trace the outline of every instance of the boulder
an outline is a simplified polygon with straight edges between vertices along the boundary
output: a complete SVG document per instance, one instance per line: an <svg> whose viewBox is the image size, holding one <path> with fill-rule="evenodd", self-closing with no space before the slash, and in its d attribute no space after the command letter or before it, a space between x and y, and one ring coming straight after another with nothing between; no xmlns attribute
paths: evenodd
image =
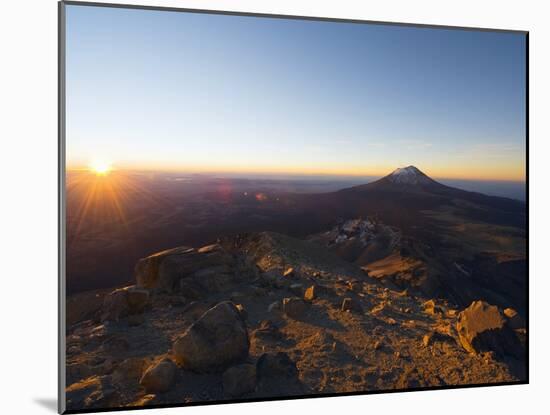
<svg viewBox="0 0 550 415"><path fill-rule="evenodd" d="M160 252L139 260L135 268L135 276L138 287L147 288L170 293L180 287L180 281L190 277L204 289L213 290L220 290L219 284L225 283L232 278L228 273L230 267L234 265L234 258L218 244L214 244L196 250L188 247L180 247Z"/></svg>
<svg viewBox="0 0 550 415"><path fill-rule="evenodd" d="M231 397L237 397L254 391L256 387L256 365L246 363L231 367L224 372L222 376L224 393Z"/></svg>
<svg viewBox="0 0 550 415"><path fill-rule="evenodd" d="M288 298L283 298L283 310L286 315L291 318L296 319L302 318L306 311L307 307L305 302L301 298L295 297Z"/></svg>
<svg viewBox="0 0 550 415"><path fill-rule="evenodd" d="M161 265L166 262L169 262L168 266L165 265L163 270L164 278L170 280L172 276L166 275L170 273L179 274L179 271L183 271L182 267L178 267L182 262L186 265L189 265L189 258L194 251L193 248L183 246L159 252L139 260L135 267L135 276L138 287L145 288L158 288L160 284L159 280L161 269ZM170 258L174 259L171 261L165 261ZM167 281L163 281L162 284L166 284Z"/></svg>
<svg viewBox="0 0 550 415"><path fill-rule="evenodd" d="M184 278L179 281L179 290L184 297L191 300L197 300L201 299L204 295L204 291L199 283L194 280L190 278Z"/></svg>
<svg viewBox="0 0 550 415"><path fill-rule="evenodd" d="M117 321L121 318L127 315L129 310L128 306L127 297L127 289L116 289L110 293L105 296L103 304L101 311L101 321Z"/></svg>
<svg viewBox="0 0 550 415"><path fill-rule="evenodd" d="M248 356L249 348L249 340L246 326L235 305L230 302L222 302L207 311L180 336L173 344L173 350L176 362L184 368L198 372L219 372L236 363L243 360Z"/></svg>
<svg viewBox="0 0 550 415"><path fill-rule="evenodd" d="M160 393L168 391L174 383L176 372L176 366L170 359L166 358L158 362L153 364L147 368L140 379L140 383L145 389L147 393Z"/></svg>
<svg viewBox="0 0 550 415"><path fill-rule="evenodd" d="M105 296L101 312L101 321L116 321L130 314L142 313L149 302L149 294L148 290L137 288L134 286L130 286L114 290Z"/></svg>
<svg viewBox="0 0 550 415"><path fill-rule="evenodd" d="M130 313L139 313L143 311L149 302L149 291L145 289L141 289L136 287L129 287L127 290L127 301Z"/></svg>
<svg viewBox="0 0 550 415"><path fill-rule="evenodd" d="M224 291L229 289L234 279L231 267L226 264L208 267L199 269L191 274L190 278L200 285L204 292L215 292Z"/></svg>
<svg viewBox="0 0 550 415"><path fill-rule="evenodd" d="M491 305L483 301L474 301L469 307L459 313L458 320L456 324L460 342L464 349L472 353L479 353L492 351L501 356L508 355L519 357L523 354L523 349L519 340L512 329L508 326L505 318L496 305Z"/></svg>

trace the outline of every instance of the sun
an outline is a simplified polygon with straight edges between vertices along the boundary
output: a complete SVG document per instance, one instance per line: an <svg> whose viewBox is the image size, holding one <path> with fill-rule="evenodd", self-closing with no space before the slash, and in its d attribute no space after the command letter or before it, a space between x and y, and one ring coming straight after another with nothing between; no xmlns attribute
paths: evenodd
<svg viewBox="0 0 550 415"><path fill-rule="evenodd" d="M99 176L104 176L108 174L112 169L112 167L110 163L102 160L95 160L90 163L90 170L94 173Z"/></svg>

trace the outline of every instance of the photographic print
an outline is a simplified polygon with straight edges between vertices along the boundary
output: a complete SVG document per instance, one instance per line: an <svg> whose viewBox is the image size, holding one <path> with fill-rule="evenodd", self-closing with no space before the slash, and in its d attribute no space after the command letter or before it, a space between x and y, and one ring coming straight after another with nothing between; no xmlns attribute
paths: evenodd
<svg viewBox="0 0 550 415"><path fill-rule="evenodd" d="M521 383L527 383L528 296L527 247L527 32L523 32L108 5L60 3L61 233L61 412L155 407Z"/></svg>

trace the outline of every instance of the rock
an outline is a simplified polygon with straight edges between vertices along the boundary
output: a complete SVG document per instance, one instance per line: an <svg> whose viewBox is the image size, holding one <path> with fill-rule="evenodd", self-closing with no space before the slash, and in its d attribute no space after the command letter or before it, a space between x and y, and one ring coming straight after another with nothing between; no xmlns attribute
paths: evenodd
<svg viewBox="0 0 550 415"><path fill-rule="evenodd" d="M254 331L253 335L255 338L268 339L279 339L281 336L279 329L271 320L264 320L260 322L260 327Z"/></svg>
<svg viewBox="0 0 550 415"><path fill-rule="evenodd" d="M224 393L231 397L237 397L254 391L256 387L256 365L247 363L231 367L224 372L222 377Z"/></svg>
<svg viewBox="0 0 550 415"><path fill-rule="evenodd" d="M123 289L118 289L113 291L105 296L101 312L101 321L117 321L121 318L127 315L129 310L128 306L127 297L127 290Z"/></svg>
<svg viewBox="0 0 550 415"><path fill-rule="evenodd" d="M435 301L431 299L423 303L424 311L427 314L432 315L436 315L442 312L441 308L435 304Z"/></svg>
<svg viewBox="0 0 550 415"><path fill-rule="evenodd" d="M182 310L182 313L187 317L191 318L192 320L196 320L201 317L204 313L210 309L211 308L207 305L203 303L197 301L193 301L185 306Z"/></svg>
<svg viewBox="0 0 550 415"><path fill-rule="evenodd" d="M145 289L141 289L136 287L129 287L127 290L127 301L130 313L139 313L143 311L147 305L149 301L149 291Z"/></svg>
<svg viewBox="0 0 550 415"><path fill-rule="evenodd" d="M432 333L431 333L423 336L422 343L424 347L428 347L430 344L432 337Z"/></svg>
<svg viewBox="0 0 550 415"><path fill-rule="evenodd" d="M241 304L236 304L236 307L243 321L246 321L248 318L248 313L244 306Z"/></svg>
<svg viewBox="0 0 550 415"><path fill-rule="evenodd" d="M351 298L347 297L348 298L344 298L344 299L341 306L341 310L344 311L356 311L360 312L361 311L361 307L356 301Z"/></svg>
<svg viewBox="0 0 550 415"><path fill-rule="evenodd" d="M292 278L296 276L296 275L295 271L293 267L288 267L283 273L283 277L288 278Z"/></svg>
<svg viewBox="0 0 550 415"><path fill-rule="evenodd" d="M72 410L77 410L93 408L100 408L115 407L120 405L121 396L110 384L108 376L93 376L73 384L66 388L66 395L67 409Z"/></svg>
<svg viewBox="0 0 550 415"><path fill-rule="evenodd" d="M194 280L190 278L184 278L179 281L179 290L185 298L192 300L197 300L202 298L204 292L202 288L199 283Z"/></svg>
<svg viewBox="0 0 550 415"><path fill-rule="evenodd" d="M139 289L134 286L130 286L114 290L105 296L101 312L101 321L117 321L129 314L142 313L149 301L149 292L144 289Z"/></svg>
<svg viewBox="0 0 550 415"><path fill-rule="evenodd" d="M117 365L114 370L112 376L112 380L115 385L120 385L137 384L139 381L146 363L143 358L132 357L126 359Z"/></svg>
<svg viewBox="0 0 550 415"><path fill-rule="evenodd" d="M456 324L460 342L464 349L472 353L480 353L489 351L493 351L501 356L506 355L510 355L519 357L523 354L523 349L519 340L511 328L506 324L506 320L498 308L483 301L474 301L469 307L459 313L458 320Z"/></svg>
<svg viewBox="0 0 550 415"><path fill-rule="evenodd" d="M526 327L525 321L521 317L515 309L511 308L506 308L503 312L506 318L507 318L508 326L514 330L518 329L522 329Z"/></svg>
<svg viewBox="0 0 550 415"><path fill-rule="evenodd" d="M296 319L302 318L306 311L306 304L301 298L295 297L288 298L283 298L283 310L286 315L291 318Z"/></svg>
<svg viewBox="0 0 550 415"><path fill-rule="evenodd" d="M316 297L315 292L316 294L316 290L315 285L311 285L313 286L308 287L305 292L304 295L304 300L308 302L312 302Z"/></svg>
<svg viewBox="0 0 550 415"><path fill-rule="evenodd" d="M226 291L230 288L234 278L232 270L226 263L221 265L213 266L200 269L191 274L190 278L198 283L202 287L203 291L214 292Z"/></svg>
<svg viewBox="0 0 550 415"><path fill-rule="evenodd" d="M247 358L249 350L249 342L247 328L234 304L230 302L222 302L207 311L194 323L174 342L173 347L176 362L184 368L198 372L219 372L232 365Z"/></svg>
<svg viewBox="0 0 550 415"><path fill-rule="evenodd" d="M155 363L146 369L141 378L140 383L145 389L147 393L160 393L168 391L174 383L176 372L176 365L169 359L165 358L159 362Z"/></svg>
<svg viewBox="0 0 550 415"><path fill-rule="evenodd" d="M107 338L102 344L100 349L104 352L111 353L115 352L115 353L127 351L129 349L130 345L128 341L123 335L119 335Z"/></svg>
<svg viewBox="0 0 550 415"><path fill-rule="evenodd" d="M177 279L181 278L183 271L190 271L192 264L191 257L194 252L193 248L183 246L156 253L145 258L140 259L137 263L134 270L137 286L141 288L158 288L164 286L163 288L168 288ZM161 265L166 264L163 270L163 281L159 281L161 277Z"/></svg>
<svg viewBox="0 0 550 415"><path fill-rule="evenodd" d="M286 352L279 352L278 353L272 354L265 353L258 359L257 368L258 378L262 379L267 378L271 379L279 377L292 379L298 377L298 370L295 363L290 358Z"/></svg>
<svg viewBox="0 0 550 415"><path fill-rule="evenodd" d="M213 244L196 250L188 247L180 247L160 252L139 260L135 268L135 276L138 287L153 289L166 292L173 292L179 286L181 279L188 278L194 274L199 285L204 285L213 290L221 289L217 284L222 284L228 276L219 270L226 270L226 267L234 265L234 258L218 244ZM204 270L212 267L222 267L215 270Z"/></svg>

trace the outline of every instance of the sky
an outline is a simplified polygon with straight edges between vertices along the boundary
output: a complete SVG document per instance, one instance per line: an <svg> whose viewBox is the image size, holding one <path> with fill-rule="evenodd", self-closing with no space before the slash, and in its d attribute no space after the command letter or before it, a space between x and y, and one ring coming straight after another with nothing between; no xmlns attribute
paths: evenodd
<svg viewBox="0 0 550 415"><path fill-rule="evenodd" d="M442 178L525 181L526 156L525 113L525 36L517 33L474 31L188 13L67 5L66 66L67 165L71 168L83 168L99 161L121 169L148 169L190 172L223 172L235 174L382 175L402 166L415 165L430 176Z"/></svg>

